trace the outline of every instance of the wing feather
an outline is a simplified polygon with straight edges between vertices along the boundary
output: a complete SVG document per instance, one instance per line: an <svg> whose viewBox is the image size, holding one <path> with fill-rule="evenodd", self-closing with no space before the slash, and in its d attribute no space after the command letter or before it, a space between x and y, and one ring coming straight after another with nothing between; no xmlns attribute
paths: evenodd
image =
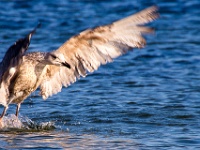
<svg viewBox="0 0 200 150"><path fill-rule="evenodd" d="M9 80L14 74L16 70L17 66L19 66L22 61L22 56L24 55L28 48L29 47L31 38L34 33L35 33L36 29L37 28L41 25L39 23L38 26L33 30L24 38L22 38L18 40L11 46L9 48L6 52L6 53L1 63L0 64L0 84L4 81ZM10 70L12 69L13 71Z"/></svg>
<svg viewBox="0 0 200 150"><path fill-rule="evenodd" d="M22 38L18 40L11 46L9 48L6 52L0 64L0 93L1 97L0 104L4 105L5 107L7 104L7 99L9 95L9 93L8 86L10 85L10 81L11 79L15 74L19 65L21 64L22 60L22 56L24 55L28 48L30 44L30 41L32 36L35 32L37 27L41 26L40 25L39 23L38 26L33 30L24 38Z"/></svg>
<svg viewBox="0 0 200 150"><path fill-rule="evenodd" d="M109 25L104 26L100 26L96 28L86 30L75 36L71 38L56 50L64 54L66 60L70 65L72 69L68 69L64 67L52 66L47 66L50 73L45 76L43 81L40 87L42 97L45 99L54 94L61 91L62 85L66 86L66 87L73 83L78 79L87 75L87 72L92 72L98 69L99 66L113 61L113 59L118 57L126 53L130 50L134 48L141 48L145 46L146 42L142 35L153 32L153 29L142 25L146 24L154 20L158 17L157 8L156 6L153 6L133 15L115 22Z"/></svg>

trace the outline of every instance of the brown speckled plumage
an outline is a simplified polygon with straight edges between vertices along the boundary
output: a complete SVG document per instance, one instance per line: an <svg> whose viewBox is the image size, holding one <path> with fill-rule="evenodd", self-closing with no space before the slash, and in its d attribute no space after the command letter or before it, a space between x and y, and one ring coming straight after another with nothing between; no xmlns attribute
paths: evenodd
<svg viewBox="0 0 200 150"><path fill-rule="evenodd" d="M4 72L0 72L1 81L0 95L1 93L0 103L5 106L6 110L10 103L15 103L19 105L34 91L39 87L40 87L41 94L44 100L48 97L61 91L62 86L68 86L73 83L82 76L85 77L88 73L98 69L100 65L110 62L115 58L126 53L133 48L141 48L145 46L146 42L142 35L153 32L154 31L150 28L143 25L154 20L158 17L157 7L153 6L133 15L115 22L110 25L102 26L84 31L68 40L55 51L48 53L35 52L24 55L25 51L22 47L18 47L19 52L12 56L9 67L8 66L4 67ZM30 42L30 33L29 35L29 40L26 39L27 49ZM18 113L19 107L17 107L16 116ZM11 75L5 77L4 74ZM1 117L6 113L4 111ZM0 67L2 68L2 62ZM6 59L10 56L8 55Z"/></svg>

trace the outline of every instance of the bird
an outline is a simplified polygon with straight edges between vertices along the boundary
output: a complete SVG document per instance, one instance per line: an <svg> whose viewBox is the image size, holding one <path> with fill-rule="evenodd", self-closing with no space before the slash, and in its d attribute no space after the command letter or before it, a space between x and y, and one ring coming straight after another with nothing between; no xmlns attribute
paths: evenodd
<svg viewBox="0 0 200 150"><path fill-rule="evenodd" d="M140 49L146 45L146 41L143 35L151 33L154 33L154 29L145 25L146 24L155 20L159 17L158 8L157 6L151 6L137 13L113 22L109 24L87 29L73 36L56 49L50 52L27 52L30 42L32 36L35 32L39 25L26 36L26 37L19 40L8 49L0 65L0 104L4 106L4 109L0 117L0 123L8 108L9 104L17 104L16 115L18 117L20 106L23 101L34 91L39 88L41 97L45 99L61 91L62 87L67 87L69 86L82 77L85 77L96 70L101 66L111 62L116 58L136 48Z"/></svg>
<svg viewBox="0 0 200 150"><path fill-rule="evenodd" d="M36 90L39 85L41 79L42 79L44 71L45 71L45 67L47 64L51 65L64 66L70 69L70 65L66 62L63 54L57 51L47 52L34 52L25 54L29 46L32 35L34 34L36 30L40 25L39 23L38 26L33 30L24 38L20 39L13 44L7 51L3 59L0 64L0 96L1 94L0 104L4 106L4 109L0 117L0 123L8 108L8 105L11 103L17 104L16 115L16 117L18 117L20 106L24 99L26 99L32 92Z"/></svg>

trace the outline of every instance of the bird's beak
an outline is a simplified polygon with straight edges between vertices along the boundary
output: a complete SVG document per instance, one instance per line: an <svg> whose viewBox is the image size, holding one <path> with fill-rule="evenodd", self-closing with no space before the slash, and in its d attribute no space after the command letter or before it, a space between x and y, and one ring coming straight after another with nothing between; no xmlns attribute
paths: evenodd
<svg viewBox="0 0 200 150"><path fill-rule="evenodd" d="M62 62L61 64L66 67L70 69L72 67L66 62Z"/></svg>

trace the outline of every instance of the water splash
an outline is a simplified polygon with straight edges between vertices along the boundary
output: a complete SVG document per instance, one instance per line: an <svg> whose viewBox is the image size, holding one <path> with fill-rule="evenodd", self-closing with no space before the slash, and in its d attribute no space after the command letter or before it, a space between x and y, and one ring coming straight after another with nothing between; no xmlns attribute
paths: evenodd
<svg viewBox="0 0 200 150"><path fill-rule="evenodd" d="M37 132L46 130L52 130L56 128L55 125L55 123L50 121L48 122L43 122L37 123L39 122L34 122L34 121L26 117L22 117L22 116L18 118L13 114L11 114L7 116L4 116L0 129L0 131L14 131L12 130L19 131L29 131L33 132L33 131Z"/></svg>
<svg viewBox="0 0 200 150"><path fill-rule="evenodd" d="M21 119L19 119L13 114L12 114L8 116L4 116L3 120L2 121L1 128L5 130L5 129L10 128L16 128L21 129L23 127L23 123L19 120Z"/></svg>

